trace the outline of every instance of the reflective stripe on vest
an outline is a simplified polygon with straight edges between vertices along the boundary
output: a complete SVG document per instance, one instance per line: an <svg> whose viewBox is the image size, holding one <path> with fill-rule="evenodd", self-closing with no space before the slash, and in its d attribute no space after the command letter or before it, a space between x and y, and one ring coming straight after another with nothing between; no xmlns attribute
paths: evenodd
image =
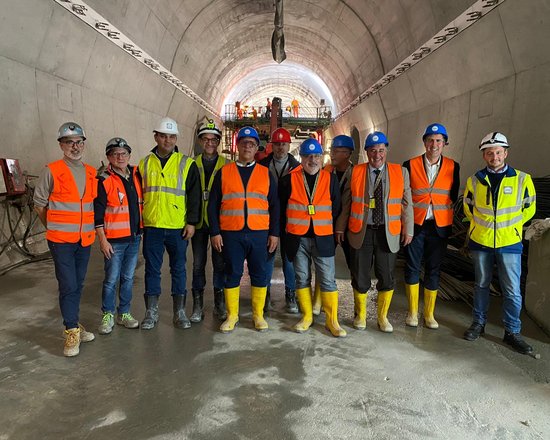
<svg viewBox="0 0 550 440"><path fill-rule="evenodd" d="M529 207L534 212L535 192L531 177L527 174L516 169L516 176L505 176L499 184L496 209L493 205L492 192L489 179L486 175L482 184L477 175L469 178L467 183L466 192L473 194L473 199L464 198L464 203L471 206L473 220L470 224L470 239L477 243L492 248L499 248L519 243L522 239L524 218L523 211ZM527 188L530 196L523 197Z"/></svg>
<svg viewBox="0 0 550 440"><path fill-rule="evenodd" d="M145 227L150 227L172 229L182 229L186 224L186 182L189 170L194 160L178 152L173 152L163 168L159 159L153 152L140 161L139 170L142 177L143 193L143 223Z"/></svg>
<svg viewBox="0 0 550 440"><path fill-rule="evenodd" d="M247 184L247 190L245 189L238 169L236 163L229 163L221 168L221 173L222 197L220 211L220 229L226 231L238 231L243 229L245 225L245 204L247 209L246 224L250 230L269 230L269 210L268 197L270 181L268 168L257 164L255 165ZM252 188L255 190L249 192L248 188Z"/></svg>
<svg viewBox="0 0 550 440"><path fill-rule="evenodd" d="M440 169L431 187L424 166L424 156L418 156L410 160L410 181L414 212L414 224L423 225L428 209L432 204L434 218L437 226L442 227L452 225L453 221L453 210L450 192L453 183L454 169L454 161L445 157L442 157Z"/></svg>
<svg viewBox="0 0 550 440"><path fill-rule="evenodd" d="M123 182L120 180L123 178L117 175L113 171L108 168L101 176L105 177L103 183L107 196L107 205L105 211L103 228L104 228L105 235L108 239L115 238L122 238L131 236L130 215L130 211L128 203L128 199ZM140 223L140 227L143 227L142 217L143 199L141 185L137 176L135 166L132 170L132 177L138 200Z"/></svg>
<svg viewBox="0 0 550 440"><path fill-rule="evenodd" d="M287 220L286 232L296 235L305 235L308 231L312 222L315 235L320 236L333 235L332 201L330 191L330 173L324 170L319 171L319 178L313 200L315 214L311 215L308 210L309 200L304 186L303 169L301 165L290 172L291 178L291 193L289 198L286 212Z"/></svg>
<svg viewBox="0 0 550 440"><path fill-rule="evenodd" d="M84 163L86 177L84 195L80 196L72 172L64 160L59 160L48 165L53 178L53 190L49 197L47 213L47 227L46 238L52 242L63 243L80 243L84 246L89 246L94 242L95 238L94 216L93 201L97 194L97 188L96 169Z"/></svg>
<svg viewBox="0 0 550 440"><path fill-rule="evenodd" d="M387 180L386 184L389 188L389 194L385 209L385 220L389 233L393 235L397 235L401 233L401 220L402 200L404 189L404 182L402 168L399 164L386 163L387 171ZM366 219L369 206L368 193L365 195L368 167L368 162L354 166L350 184L351 190L351 208L348 223L348 228L351 232L356 233L360 232L363 227L363 223ZM388 189L384 188L386 194Z"/></svg>
<svg viewBox="0 0 550 440"><path fill-rule="evenodd" d="M204 156L200 153L195 160L200 174L201 188L204 195L205 190L206 191L210 192L216 174L227 162L225 158L219 155L218 155L214 169L210 177L208 184L206 184L205 179L205 175L202 157ZM208 220L207 214L208 200L202 199L202 214L200 222L196 225L196 229L202 228L203 224L209 225Z"/></svg>

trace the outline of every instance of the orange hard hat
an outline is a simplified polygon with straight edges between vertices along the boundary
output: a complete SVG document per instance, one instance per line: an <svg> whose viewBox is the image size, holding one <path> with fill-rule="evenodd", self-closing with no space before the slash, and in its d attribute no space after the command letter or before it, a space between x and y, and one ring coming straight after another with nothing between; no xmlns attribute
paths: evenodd
<svg viewBox="0 0 550 440"><path fill-rule="evenodd" d="M288 130L287 130L283 128L278 128L272 133L271 138L271 142L274 143L291 143L291 136Z"/></svg>

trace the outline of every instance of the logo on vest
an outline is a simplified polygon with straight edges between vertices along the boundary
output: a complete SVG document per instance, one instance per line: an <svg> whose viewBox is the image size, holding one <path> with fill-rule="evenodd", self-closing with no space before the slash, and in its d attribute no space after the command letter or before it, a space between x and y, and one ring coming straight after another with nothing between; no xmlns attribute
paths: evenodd
<svg viewBox="0 0 550 440"><path fill-rule="evenodd" d="M513 187L509 186L505 186L503 190L504 194L513 194Z"/></svg>

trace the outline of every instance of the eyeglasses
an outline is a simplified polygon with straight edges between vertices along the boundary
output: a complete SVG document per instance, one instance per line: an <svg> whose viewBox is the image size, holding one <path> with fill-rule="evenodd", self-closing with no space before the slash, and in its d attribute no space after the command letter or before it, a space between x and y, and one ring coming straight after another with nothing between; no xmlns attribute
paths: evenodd
<svg viewBox="0 0 550 440"><path fill-rule="evenodd" d="M62 143L71 147L78 146L76 147L80 147L84 145L84 141L82 140L75 141L71 140L63 140Z"/></svg>
<svg viewBox="0 0 550 440"><path fill-rule="evenodd" d="M239 145L245 147L254 147L254 148L258 147L258 145L256 141L244 141L242 140L238 142Z"/></svg>
<svg viewBox="0 0 550 440"><path fill-rule="evenodd" d="M114 157L125 158L129 156L130 155L129 153L125 151L126 152L114 152L107 154L110 156Z"/></svg>
<svg viewBox="0 0 550 440"><path fill-rule="evenodd" d="M205 137L201 138L204 144L208 144L217 145L221 142L220 141L218 138L203 138Z"/></svg>

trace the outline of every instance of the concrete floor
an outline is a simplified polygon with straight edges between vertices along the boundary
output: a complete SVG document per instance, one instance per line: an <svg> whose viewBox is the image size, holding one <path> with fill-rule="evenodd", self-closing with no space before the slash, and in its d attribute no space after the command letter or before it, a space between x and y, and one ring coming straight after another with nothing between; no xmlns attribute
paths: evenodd
<svg viewBox="0 0 550 440"><path fill-rule="evenodd" d="M351 329L353 302L348 280L338 280L342 293L340 321L348 331L347 339L334 339L323 327L324 314L307 334L299 335L289 330L298 318L285 313L280 269L276 269L273 289L277 310L269 316L270 331L262 334L252 330L249 289L243 288L241 324L231 335L220 334L211 313L212 297L208 298L206 320L186 331L174 329L171 322L171 302L166 292L161 299L161 321L153 331L115 329L112 334L81 346L81 355L71 359L62 357L62 333L52 261L47 261L18 268L1 278L0 304L4 313L0 326L0 439L314 439L546 439L550 438L550 341L528 318L524 318L524 334L542 356L541 361L514 353L502 344L498 299L493 299L493 316L485 337L473 343L460 338L470 322L470 310L464 303L438 303L436 316L441 326L437 331L404 327L405 301L402 289L396 293L389 315L396 331L391 335L376 330L375 302L369 297L367 331ZM98 249L94 249L82 304L81 321L95 332L99 323L102 264ZM143 267L141 261L137 273L133 312L140 320L143 316Z"/></svg>

